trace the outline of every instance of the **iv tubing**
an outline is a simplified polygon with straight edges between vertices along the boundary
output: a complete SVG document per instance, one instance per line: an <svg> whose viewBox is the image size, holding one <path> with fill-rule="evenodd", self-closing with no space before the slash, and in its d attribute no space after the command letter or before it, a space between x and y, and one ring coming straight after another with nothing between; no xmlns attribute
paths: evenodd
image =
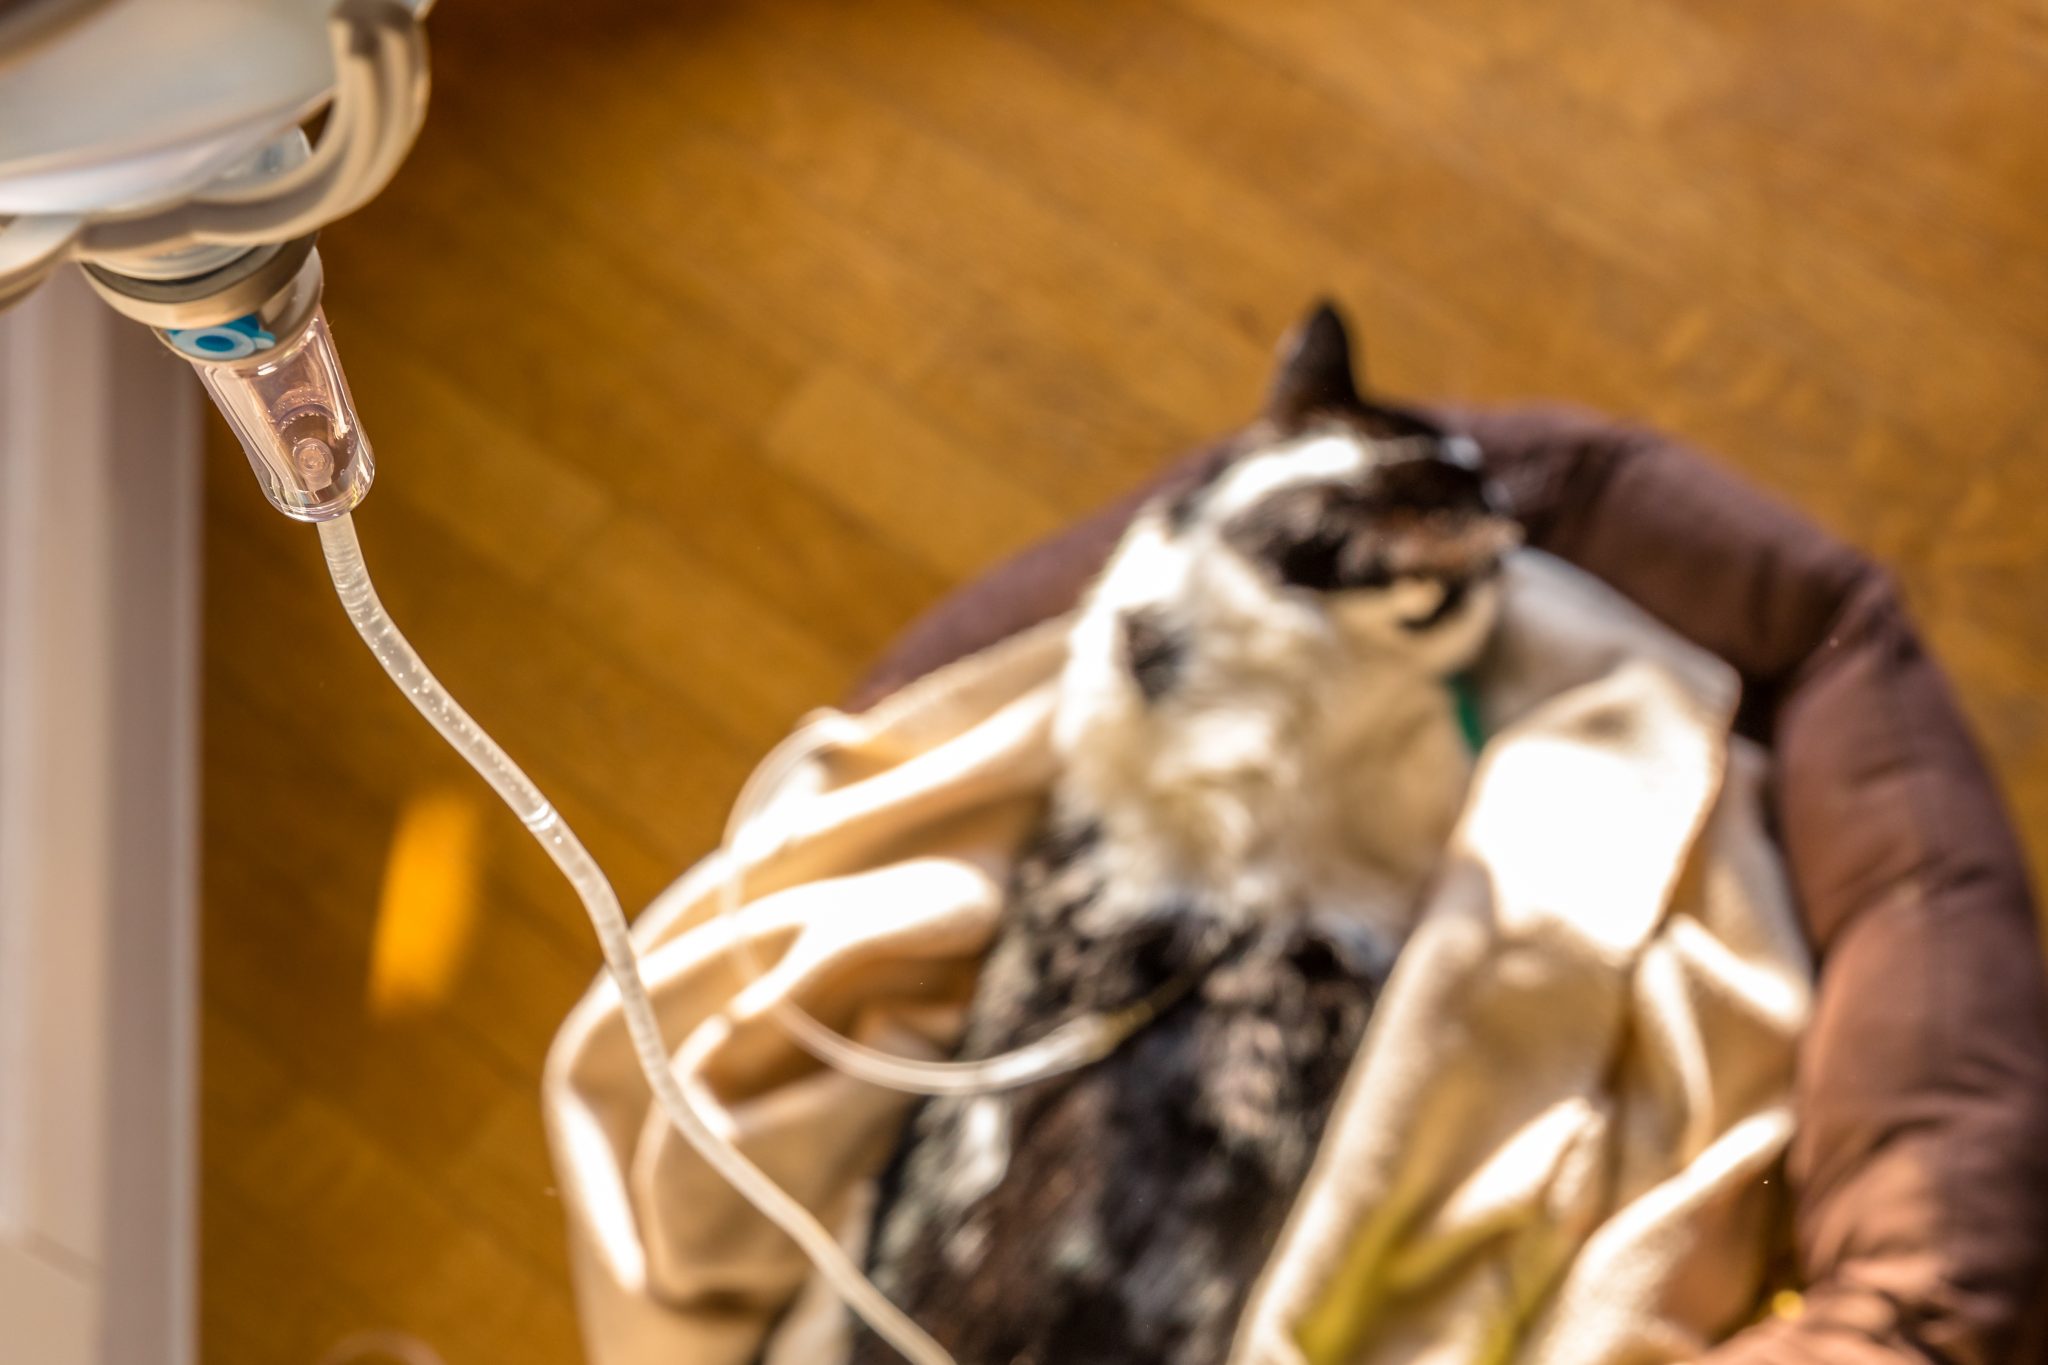
<svg viewBox="0 0 2048 1365"><path fill-rule="evenodd" d="M1176 980L1152 995L1114 1013L1089 1013L1066 1022L1030 1044L981 1060L945 1062L906 1057L863 1044L832 1029L790 998L780 997L770 1006L774 1018L797 1042L819 1060L852 1077L882 1088L923 1095L971 1096L1005 1091L1070 1072L1104 1058L1181 994L1184 984ZM751 847L750 838L759 827L753 819L770 794L783 788L791 772L829 742L830 734L805 726L778 745L749 778L733 806L725 829L718 909L722 916L736 917L743 903L746 869L776 850ZM741 960L747 980L758 980L764 971L749 937L744 932L732 934L730 953Z"/></svg>
<svg viewBox="0 0 2048 1365"><path fill-rule="evenodd" d="M389 676L430 724L464 757L520 819L573 886L597 934L639 1066L667 1118L711 1167L798 1244L816 1269L867 1325L914 1365L955 1365L948 1353L889 1300L861 1272L830 1232L807 1210L718 1132L706 1115L716 1105L699 1084L684 1085L673 1068L638 963L623 910L606 876L544 794L438 682L385 611L372 586L349 515L318 523L328 569L349 619Z"/></svg>

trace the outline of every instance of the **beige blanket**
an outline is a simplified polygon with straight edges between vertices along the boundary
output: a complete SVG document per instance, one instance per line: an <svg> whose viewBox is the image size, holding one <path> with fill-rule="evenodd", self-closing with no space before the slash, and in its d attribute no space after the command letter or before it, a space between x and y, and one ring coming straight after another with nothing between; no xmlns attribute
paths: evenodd
<svg viewBox="0 0 2048 1365"><path fill-rule="evenodd" d="M1478 677L1488 741L1440 880L1383 996L1308 1185L1246 1314L1236 1357L1255 1362L1559 1362L1565 1365L1686 1360L1749 1318L1758 1296L1789 1112L1793 1044L1809 1010L1810 968L1760 816L1761 757L1729 738L1735 678L1587 577L1532 552L1511 564L1504 626ZM941 671L861 716L815 716L820 750L775 792L759 817L781 848L750 871L745 914L716 918L719 859L708 859L649 908L636 930L665 1029L724 1104L729 1129L764 1168L833 1225L858 1230L867 1183L888 1153L908 1101L820 1068L762 1012L786 994L845 1032L896 1050L943 1055L1000 909L1006 869L1052 774L1047 722L1065 638L1057 621ZM745 1365L775 1332L774 1359L828 1365L841 1328L792 1246L706 1168L650 1107L608 982L600 980L564 1023L549 1062L544 1095L592 1365ZM734 934L748 936L769 973L749 986L729 958Z"/></svg>

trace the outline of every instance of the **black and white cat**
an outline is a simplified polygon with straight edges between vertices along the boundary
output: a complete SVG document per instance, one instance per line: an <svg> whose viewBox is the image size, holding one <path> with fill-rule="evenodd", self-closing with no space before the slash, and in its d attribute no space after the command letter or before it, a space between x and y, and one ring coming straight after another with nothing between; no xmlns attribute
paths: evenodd
<svg viewBox="0 0 2048 1365"><path fill-rule="evenodd" d="M1471 445L1358 395L1343 322L1326 305L1301 328L1284 358L1266 412L1193 485L1156 500L1139 514L1079 612L1054 730L1063 768L1042 827L1017 866L1007 914L971 1004L960 1056L1003 1053L1077 1016L1165 998L1165 1008L1107 1058L1071 1075L990 1097L930 1099L916 1111L881 1182L868 1255L874 1280L965 1365L1205 1365L1225 1359L1239 1315L1304 1179L1330 1109L1462 801L1471 761L1446 682L1481 649L1496 611L1498 565L1516 533L1490 506ZM893 1359L879 1339L856 1332L854 1365Z"/></svg>

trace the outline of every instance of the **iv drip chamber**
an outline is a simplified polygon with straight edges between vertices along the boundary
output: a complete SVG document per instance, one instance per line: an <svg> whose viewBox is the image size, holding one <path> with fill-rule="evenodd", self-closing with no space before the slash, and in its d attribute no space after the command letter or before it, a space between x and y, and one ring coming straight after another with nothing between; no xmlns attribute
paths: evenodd
<svg viewBox="0 0 2048 1365"><path fill-rule="evenodd" d="M322 522L347 514L366 497L374 476L373 451L364 437L319 299L322 276L317 252L310 252L290 283L252 312L209 326L158 329L158 336L191 363L241 443L264 494L278 511L301 522Z"/></svg>

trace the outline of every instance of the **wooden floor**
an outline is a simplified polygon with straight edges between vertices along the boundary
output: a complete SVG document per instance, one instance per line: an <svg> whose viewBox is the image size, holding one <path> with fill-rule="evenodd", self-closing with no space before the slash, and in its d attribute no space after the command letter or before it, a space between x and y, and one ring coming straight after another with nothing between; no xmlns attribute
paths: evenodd
<svg viewBox="0 0 2048 1365"><path fill-rule="evenodd" d="M1132 482L1165 454L1250 412L1275 338L1313 295L1332 290L1363 320L1373 378L1398 395L1569 396L1688 434L1896 566L2004 773L2039 863L2048 844L2048 242L2048 14L2037 0L1907 5L1891 0L1571 0L1519 6L1458 0L777 0L675 4L449 0L434 13L435 96L421 145L387 194L325 237L330 315L383 470L359 526L385 599L452 687L552 793L636 906L707 849L744 770L806 708L831 700L898 625L976 568ZM326 590L314 536L268 511L223 432L209 468L203 1358L208 1365L308 1365L353 1331L402 1328L460 1365L579 1359L535 1089L550 1032L599 964L574 902L522 835L377 674ZM405 964L408 905L439 914ZM462 878L475 866L480 922L463 938Z"/></svg>

